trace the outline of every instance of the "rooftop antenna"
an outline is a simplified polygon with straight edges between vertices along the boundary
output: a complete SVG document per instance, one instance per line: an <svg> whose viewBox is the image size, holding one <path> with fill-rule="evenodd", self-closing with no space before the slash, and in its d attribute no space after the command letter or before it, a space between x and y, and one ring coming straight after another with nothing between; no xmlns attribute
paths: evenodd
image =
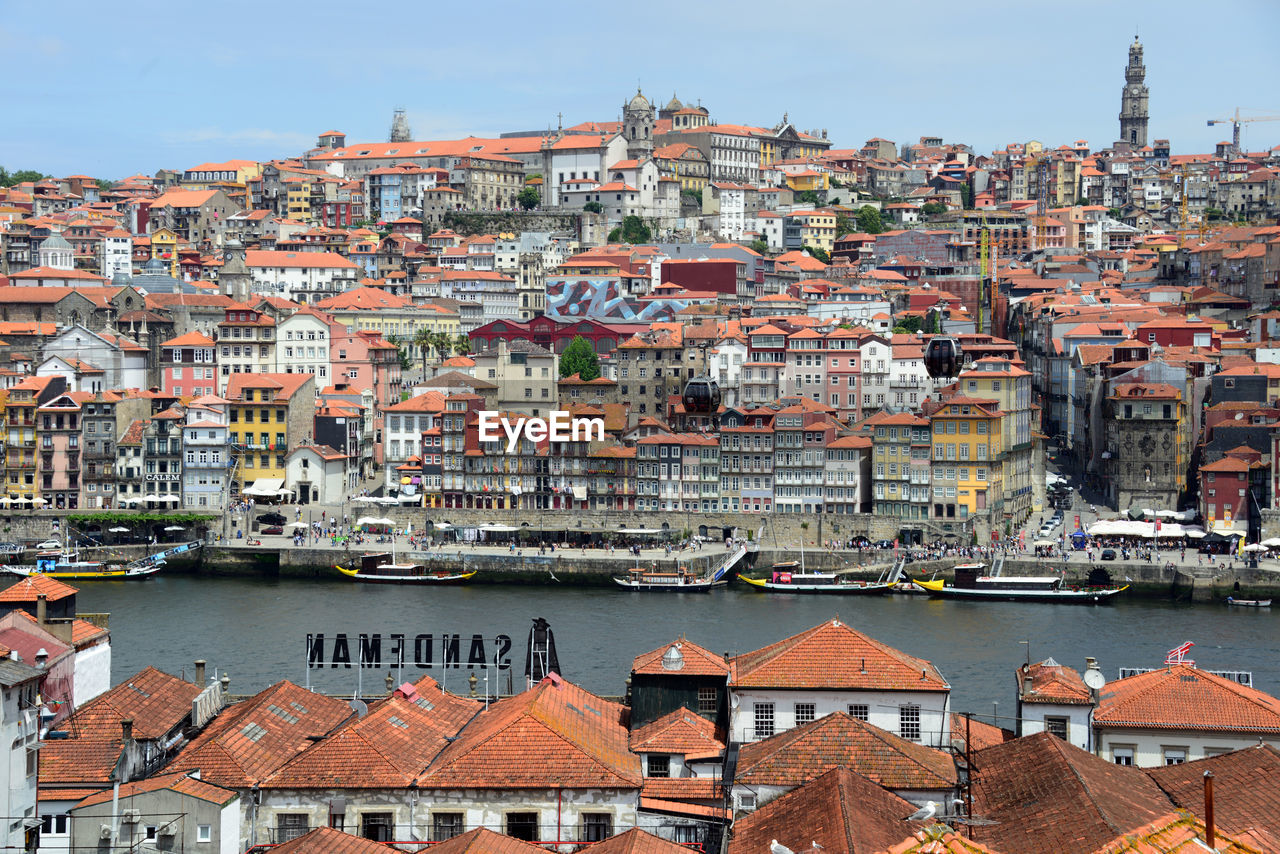
<svg viewBox="0 0 1280 854"><path fill-rule="evenodd" d="M1019 645L1026 645L1026 666L1029 671L1031 664L1031 660L1030 643L1029 639L1027 640L1018 641Z"/></svg>

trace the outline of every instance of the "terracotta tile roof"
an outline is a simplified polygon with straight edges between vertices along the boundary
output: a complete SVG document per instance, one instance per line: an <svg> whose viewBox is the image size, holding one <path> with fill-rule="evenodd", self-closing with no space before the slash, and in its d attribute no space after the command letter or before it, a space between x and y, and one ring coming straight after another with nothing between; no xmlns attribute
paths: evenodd
<svg viewBox="0 0 1280 854"><path fill-rule="evenodd" d="M1006 854L1037 854L1048 851L1091 851L1120 835L1137 829L1169 812L1169 801L1158 788L1140 769L1115 765L1047 733L1039 733L974 753L973 813L996 824L973 826L974 838Z"/></svg>
<svg viewBox="0 0 1280 854"><path fill-rule="evenodd" d="M1022 703L1034 703L1075 704L1092 705L1091 693L1078 672L1071 668L1060 665L1050 659L1045 661L1032 664L1028 669L1026 665L1016 668L1016 684ZM1031 680L1030 691L1024 691L1023 686L1028 676Z"/></svg>
<svg viewBox="0 0 1280 854"><path fill-rule="evenodd" d="M690 848L674 842L663 839L638 828L633 828L590 846L591 854L689 854Z"/></svg>
<svg viewBox="0 0 1280 854"><path fill-rule="evenodd" d="M169 790L220 805L224 805L239 797L237 793L196 778L185 772L180 772L162 775L139 781L120 785L118 796L121 800L138 795L163 790ZM76 807L84 807L112 801L114 794L113 789L105 789L84 799Z"/></svg>
<svg viewBox="0 0 1280 854"><path fill-rule="evenodd" d="M951 733L952 743L959 749L963 750L967 729L969 739L972 743L972 750L977 751L1009 741L1015 737L1012 732L971 717L967 721L965 716L959 713L951 713Z"/></svg>
<svg viewBox="0 0 1280 854"><path fill-rule="evenodd" d="M733 669L730 684L735 687L800 688L835 690L870 690L949 691L948 683L930 662L910 656L858 632L839 620L834 618L808 630L758 650L736 656L730 661Z"/></svg>
<svg viewBox="0 0 1280 854"><path fill-rule="evenodd" d="M684 676L728 676L731 668L724 658L686 639L681 638L670 644L666 644L657 649L637 656L632 663L632 675L643 674L650 675L671 673L662 664L663 655L673 646L677 648L683 657L683 665L677 672Z"/></svg>
<svg viewBox="0 0 1280 854"><path fill-rule="evenodd" d="M407 788L470 718L451 715L452 706L446 706L443 713L437 714L435 705L422 696L416 702L404 696L394 696L380 703L364 717L352 721L322 741L298 755L262 781L263 788ZM467 703L472 715L480 708L475 702Z"/></svg>
<svg viewBox="0 0 1280 854"><path fill-rule="evenodd" d="M483 828L478 828L445 841L431 846L431 851L440 854L545 854L548 849ZM387 854L384 846L381 854ZM353 852L353 854L362 854L362 852ZM315 854L320 854L319 848Z"/></svg>
<svg viewBox="0 0 1280 854"><path fill-rule="evenodd" d="M387 854L396 850L385 844L347 834L333 828L321 827L271 849L272 854ZM535 847L526 844L527 849Z"/></svg>
<svg viewBox="0 0 1280 854"><path fill-rule="evenodd" d="M498 702L472 720L417 781L420 788L488 788L493 789L544 788L550 779L564 788L639 788L642 778L639 758L629 750L624 707L604 700L554 674L530 690Z"/></svg>
<svg viewBox="0 0 1280 854"><path fill-rule="evenodd" d="M1221 795L1215 799L1215 824L1222 831L1247 840L1264 838L1274 840L1273 850L1280 850L1280 810L1275 809L1280 800L1280 751L1271 745L1261 744L1226 754L1181 764L1146 769L1146 773L1177 806L1204 818L1204 773L1212 771L1215 779L1215 792Z"/></svg>
<svg viewBox="0 0 1280 854"><path fill-rule="evenodd" d="M845 766L890 790L954 789L957 778L955 766L949 754L905 740L898 736L841 712L835 712L820 719L741 747L734 784L798 787L833 767Z"/></svg>
<svg viewBox="0 0 1280 854"><path fill-rule="evenodd" d="M19 580L0 591L0 602L8 603L35 604L39 595L45 595L48 602L56 602L76 594L79 589L44 575L32 575Z"/></svg>
<svg viewBox="0 0 1280 854"><path fill-rule="evenodd" d="M1269 846L1263 849L1232 839L1220 832L1215 833L1215 845L1211 850L1205 842L1206 830L1203 822L1184 812L1171 812L1148 824L1129 833L1124 834L1095 850L1092 854L1201 854L1210 850L1218 854L1260 854L1261 850L1278 850Z"/></svg>
<svg viewBox="0 0 1280 854"><path fill-rule="evenodd" d="M685 755L686 759L692 757L718 756L725 748L723 733L719 732L714 722L693 712L687 708L681 707L633 731L630 736L630 749L636 753L651 752Z"/></svg>
<svg viewBox="0 0 1280 854"><path fill-rule="evenodd" d="M265 689L250 699L224 709L173 761L170 767L176 770L199 769L203 780L235 788L247 788L257 784L313 743L313 738L327 735L352 715L350 707L342 700L314 693L286 680Z"/></svg>
<svg viewBox="0 0 1280 854"><path fill-rule="evenodd" d="M1129 726L1272 734L1280 733L1280 699L1186 664L1169 666L1108 683L1103 690L1094 717L1096 727Z"/></svg>
<svg viewBox="0 0 1280 854"><path fill-rule="evenodd" d="M902 842L888 849L881 854L998 854L991 849L977 842L966 839L946 825L936 824L919 830Z"/></svg>
<svg viewBox="0 0 1280 854"><path fill-rule="evenodd" d="M816 842L826 854L861 854L885 850L901 841L910 828L902 819L916 811L915 806L847 768L831 770L805 785L769 802L755 811L735 821L727 854L762 854L769 851L773 839L795 852L808 852Z"/></svg>
<svg viewBox="0 0 1280 854"><path fill-rule="evenodd" d="M659 778L645 777L641 793L642 797L669 800L717 800L722 797L722 781L712 777L685 777Z"/></svg>
<svg viewBox="0 0 1280 854"><path fill-rule="evenodd" d="M185 346L198 347L213 347L216 343L214 340L197 331L192 331L164 342L160 346L173 347L181 347Z"/></svg>

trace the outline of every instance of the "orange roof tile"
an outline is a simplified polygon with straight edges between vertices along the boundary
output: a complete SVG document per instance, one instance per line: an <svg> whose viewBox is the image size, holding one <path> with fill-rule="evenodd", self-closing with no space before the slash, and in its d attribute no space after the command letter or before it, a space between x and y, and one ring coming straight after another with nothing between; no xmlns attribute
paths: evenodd
<svg viewBox="0 0 1280 854"><path fill-rule="evenodd" d="M117 796L122 800L150 792L169 790L220 805L226 804L240 797L236 792L214 785L192 776L187 772L165 774L121 785ZM83 807L110 802L117 795L113 789L105 789L82 800L76 807Z"/></svg>
<svg viewBox="0 0 1280 854"><path fill-rule="evenodd" d="M44 595L48 602L56 602L78 593L78 589L56 579L40 574L36 574L17 581L0 591L0 602L11 603L35 604L40 595Z"/></svg>
<svg viewBox="0 0 1280 854"><path fill-rule="evenodd" d="M731 668L724 658L682 637L674 642L638 656L633 661L632 674L664 674L672 672L663 666L662 660L665 653L674 646L681 654L683 663L679 671L681 675L698 676L728 676Z"/></svg>
<svg viewBox="0 0 1280 854"><path fill-rule="evenodd" d="M431 846L432 851L441 854L546 854L547 849L485 828L478 828L448 840ZM315 854L322 854L320 849L314 849ZM347 854L347 852L339 851L334 854ZM363 854L363 852L350 852L350 854ZM381 854L387 854L384 846ZM330 854L326 848L323 854Z"/></svg>
<svg viewBox="0 0 1280 854"><path fill-rule="evenodd" d="M731 661L733 671L730 684L737 687L802 688L836 690L872 690L949 691L948 683L930 662L910 656L858 632L836 618L759 650L735 656Z"/></svg>
<svg viewBox="0 0 1280 854"><path fill-rule="evenodd" d="M1280 734L1280 699L1217 675L1184 664L1168 666L1109 683L1104 687L1094 718L1096 727L1131 726L1146 728L1170 728L1270 734Z"/></svg>
<svg viewBox="0 0 1280 854"><path fill-rule="evenodd" d="M944 790L954 788L957 780L955 765L949 754L910 741L841 712L835 712L819 719L742 747L734 780L735 784L795 787L803 784L832 768L846 766L889 790Z"/></svg>
<svg viewBox="0 0 1280 854"><path fill-rule="evenodd" d="M417 780L420 788L543 788L549 779L566 788L639 788L642 779L639 758L629 750L627 728L623 725L624 707L604 700L554 674L526 692L494 703L489 709L476 717Z"/></svg>
<svg viewBox="0 0 1280 854"><path fill-rule="evenodd" d="M719 755L725 748L724 734L719 732L714 722L691 711L687 708L681 707L633 731L630 736L630 747L633 752L641 753L648 752L679 754L689 757L707 757Z"/></svg>
<svg viewBox="0 0 1280 854"><path fill-rule="evenodd" d="M1022 703L1043 703L1092 705L1091 693L1078 672L1071 668L1060 665L1050 659L1027 666L1023 665L1016 669L1017 685ZM1027 677L1031 680L1030 691L1021 690Z"/></svg>
<svg viewBox="0 0 1280 854"><path fill-rule="evenodd" d="M1211 850L1206 843L1206 829L1204 823L1187 813L1171 812L1142 827L1123 833L1108 843L1095 850L1092 854L1201 854L1210 850L1216 854L1261 854L1261 850L1275 851L1274 842L1261 849L1241 841L1234 840L1219 831L1215 835L1215 845Z"/></svg>
<svg viewBox="0 0 1280 854"><path fill-rule="evenodd" d="M336 828L320 827L292 840L271 848L272 854L387 854L394 849L382 843L344 833ZM523 842L527 849L543 850ZM501 854L516 854L516 851L505 852Z"/></svg>
<svg viewBox="0 0 1280 854"><path fill-rule="evenodd" d="M1213 772L1217 791L1224 794L1215 803L1215 823L1221 831L1246 838L1267 838L1275 841L1271 850L1280 850L1280 813L1274 806L1280 802L1280 751L1271 745L1260 744L1229 753L1181 764L1146 769L1146 773L1177 806L1204 818L1204 773Z"/></svg>

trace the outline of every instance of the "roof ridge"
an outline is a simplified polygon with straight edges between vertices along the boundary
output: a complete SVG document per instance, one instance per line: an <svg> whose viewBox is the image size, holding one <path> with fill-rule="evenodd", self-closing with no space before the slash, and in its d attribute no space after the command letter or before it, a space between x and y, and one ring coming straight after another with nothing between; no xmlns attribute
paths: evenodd
<svg viewBox="0 0 1280 854"><path fill-rule="evenodd" d="M1117 826L1109 814L1098 801L1091 788L1081 774L1075 763L1071 761L1064 748L1069 743L1054 736L1048 736L1046 740L1053 745L1055 751L1070 770L1080 789L1084 793L1085 799L1103 822L1116 836L1123 835L1126 831Z"/></svg>

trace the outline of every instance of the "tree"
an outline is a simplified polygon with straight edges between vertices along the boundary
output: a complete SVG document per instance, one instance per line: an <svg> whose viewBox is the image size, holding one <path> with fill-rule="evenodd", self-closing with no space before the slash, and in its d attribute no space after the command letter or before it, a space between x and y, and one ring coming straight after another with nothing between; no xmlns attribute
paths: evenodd
<svg viewBox="0 0 1280 854"><path fill-rule="evenodd" d="M96 179L95 182L99 190L104 192L110 190L113 185L111 181L104 179Z"/></svg>
<svg viewBox="0 0 1280 854"><path fill-rule="evenodd" d="M532 186L525 186L517 196L517 202L521 209L526 210L531 210L539 206L541 202L541 195L537 188Z"/></svg>
<svg viewBox="0 0 1280 854"><path fill-rule="evenodd" d="M803 190L794 192L794 199L795 203L816 206L820 204L820 201L817 192L813 190Z"/></svg>
<svg viewBox="0 0 1280 854"><path fill-rule="evenodd" d="M433 339L434 333L425 326L416 330L413 339L413 344L418 347L423 366L423 379L426 379L428 357L433 345Z"/></svg>
<svg viewBox="0 0 1280 854"><path fill-rule="evenodd" d="M1206 207L1204 213L1206 219L1210 221L1217 221L1224 218L1223 210L1211 207ZM1118 212L1115 218L1119 218Z"/></svg>
<svg viewBox="0 0 1280 854"><path fill-rule="evenodd" d="M598 214L603 212L603 207L601 203L596 201L589 201L584 204L583 209L584 211Z"/></svg>
<svg viewBox="0 0 1280 854"><path fill-rule="evenodd" d="M880 211L869 205L865 205L856 212L856 218L859 231L868 234L879 234L886 230L883 224Z"/></svg>
<svg viewBox="0 0 1280 854"><path fill-rule="evenodd" d="M1108 209L1107 214L1109 218L1119 220L1122 215L1122 210L1119 208L1113 207ZM1206 209L1206 215L1211 209Z"/></svg>
<svg viewBox="0 0 1280 854"><path fill-rule="evenodd" d="M921 330L922 324L921 316L915 315L904 316L893 328L893 333L904 334L913 334Z"/></svg>
<svg viewBox="0 0 1280 854"><path fill-rule="evenodd" d="M460 355L469 355L471 352L471 342L468 335L464 334L458 334L454 340L453 345L453 349Z"/></svg>
<svg viewBox="0 0 1280 854"><path fill-rule="evenodd" d="M960 190L963 209L973 209L973 191L971 186L967 184L962 184Z"/></svg>
<svg viewBox="0 0 1280 854"><path fill-rule="evenodd" d="M49 176L47 176L34 170L20 170L10 173L2 167L0 167L0 186L10 187L20 183L29 182L37 182Z"/></svg>
<svg viewBox="0 0 1280 854"><path fill-rule="evenodd" d="M412 361L406 349L406 343L398 335L392 334L387 336L386 340L396 348L401 370L406 371L412 367Z"/></svg>
<svg viewBox="0 0 1280 854"><path fill-rule="evenodd" d="M836 234L837 238L859 231L856 220L850 218L848 214L842 211L837 211L836 216Z"/></svg>
<svg viewBox="0 0 1280 854"><path fill-rule="evenodd" d="M803 248L809 255L825 264L830 264L830 256L828 252L818 247L813 247L808 245L804 245Z"/></svg>
<svg viewBox="0 0 1280 854"><path fill-rule="evenodd" d="M767 241L760 239L756 239L749 244L749 248L761 255L765 254L769 251L769 247Z"/></svg>
<svg viewBox="0 0 1280 854"><path fill-rule="evenodd" d="M559 373L561 378L578 374L582 380L587 381L600 377L599 361L598 357L589 341L579 335L574 338L561 354L559 364Z"/></svg>
<svg viewBox="0 0 1280 854"><path fill-rule="evenodd" d="M927 202L922 207L922 211L925 215L932 216L945 213L947 209L945 204L938 202Z"/></svg>
<svg viewBox="0 0 1280 854"><path fill-rule="evenodd" d="M631 244L642 244L650 242L652 238L652 231L639 216L629 215L623 219L621 226L621 235L622 241Z"/></svg>

